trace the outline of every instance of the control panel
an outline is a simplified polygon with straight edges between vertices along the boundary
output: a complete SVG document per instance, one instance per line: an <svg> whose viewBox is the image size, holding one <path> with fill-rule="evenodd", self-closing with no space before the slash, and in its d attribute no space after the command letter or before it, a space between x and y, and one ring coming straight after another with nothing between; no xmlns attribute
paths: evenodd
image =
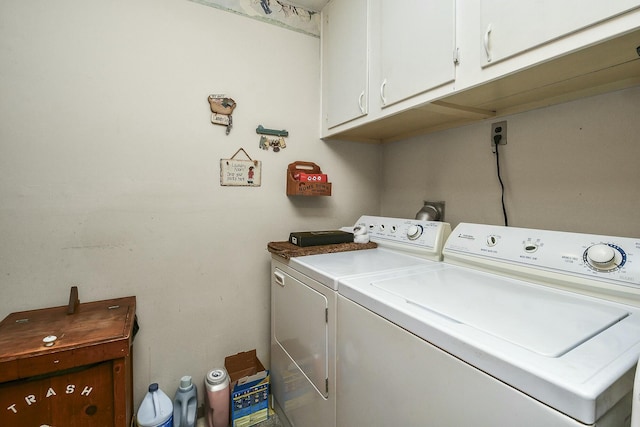
<svg viewBox="0 0 640 427"><path fill-rule="evenodd" d="M445 241L451 231L450 224L443 222L418 220L412 219L393 218L372 216L362 216L354 226L366 229L370 240L381 246L387 246L411 252L431 254L436 254L439 258Z"/></svg>
<svg viewBox="0 0 640 427"><path fill-rule="evenodd" d="M495 263L504 263L551 271L559 273L632 286L640 288L640 239L574 233L476 224L461 223L453 231L446 243L444 250L445 260L448 254L460 254L476 263L481 263L485 260Z"/></svg>

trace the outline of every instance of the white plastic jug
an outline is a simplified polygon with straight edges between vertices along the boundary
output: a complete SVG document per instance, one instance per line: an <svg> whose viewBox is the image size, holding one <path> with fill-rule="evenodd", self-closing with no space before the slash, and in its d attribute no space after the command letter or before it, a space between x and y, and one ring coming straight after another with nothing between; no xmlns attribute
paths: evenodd
<svg viewBox="0 0 640 427"><path fill-rule="evenodd" d="M148 391L143 400L138 410L137 417L137 422L140 427L173 427L173 405L171 399L159 388L157 383L154 383L149 386Z"/></svg>
<svg viewBox="0 0 640 427"><path fill-rule="evenodd" d="M192 382L192 376L182 376L179 387L174 398L174 408L173 413L174 427L195 427L197 419L197 405L198 401L197 394L197 389Z"/></svg>

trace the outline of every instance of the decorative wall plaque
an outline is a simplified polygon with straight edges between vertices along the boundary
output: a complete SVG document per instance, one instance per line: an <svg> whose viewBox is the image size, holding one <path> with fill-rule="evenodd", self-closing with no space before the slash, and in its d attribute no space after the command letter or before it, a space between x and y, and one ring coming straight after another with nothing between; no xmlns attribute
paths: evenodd
<svg viewBox="0 0 640 427"><path fill-rule="evenodd" d="M225 186L261 186L261 161L253 160L242 147L229 159L220 159L220 185ZM234 158L242 151L249 160L238 159Z"/></svg>

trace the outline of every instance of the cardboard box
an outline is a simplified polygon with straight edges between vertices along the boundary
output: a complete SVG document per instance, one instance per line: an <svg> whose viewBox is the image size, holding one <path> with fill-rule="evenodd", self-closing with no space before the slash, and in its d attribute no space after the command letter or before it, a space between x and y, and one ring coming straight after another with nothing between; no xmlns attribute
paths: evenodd
<svg viewBox="0 0 640 427"><path fill-rule="evenodd" d="M231 417L232 427L249 427L269 418L270 375L259 360L255 349L247 352L242 352L225 358L225 368L230 376L231 404Z"/></svg>

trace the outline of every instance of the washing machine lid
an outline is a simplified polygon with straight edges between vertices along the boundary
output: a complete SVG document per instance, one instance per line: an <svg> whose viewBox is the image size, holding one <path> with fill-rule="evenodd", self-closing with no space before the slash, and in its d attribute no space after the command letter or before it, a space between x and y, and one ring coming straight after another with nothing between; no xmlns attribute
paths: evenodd
<svg viewBox="0 0 640 427"><path fill-rule="evenodd" d="M600 333L629 315L628 311L597 300L577 301L574 295L566 293L551 293L540 287L523 283L514 287L510 280L496 276L482 275L461 268L449 268L433 273L438 279L429 282L427 287L416 275L394 280L373 281L372 286L405 299L407 303L500 339L540 355L550 357L559 357Z"/></svg>
<svg viewBox="0 0 640 427"><path fill-rule="evenodd" d="M594 423L608 408L608 399L617 402L621 396L608 396L607 393L627 393L612 386L615 381L633 379L633 367L640 353L640 309L484 272L442 263L436 268L407 270L402 272L384 273L376 276L348 278L339 283L339 293L466 362L548 405L585 423Z"/></svg>

